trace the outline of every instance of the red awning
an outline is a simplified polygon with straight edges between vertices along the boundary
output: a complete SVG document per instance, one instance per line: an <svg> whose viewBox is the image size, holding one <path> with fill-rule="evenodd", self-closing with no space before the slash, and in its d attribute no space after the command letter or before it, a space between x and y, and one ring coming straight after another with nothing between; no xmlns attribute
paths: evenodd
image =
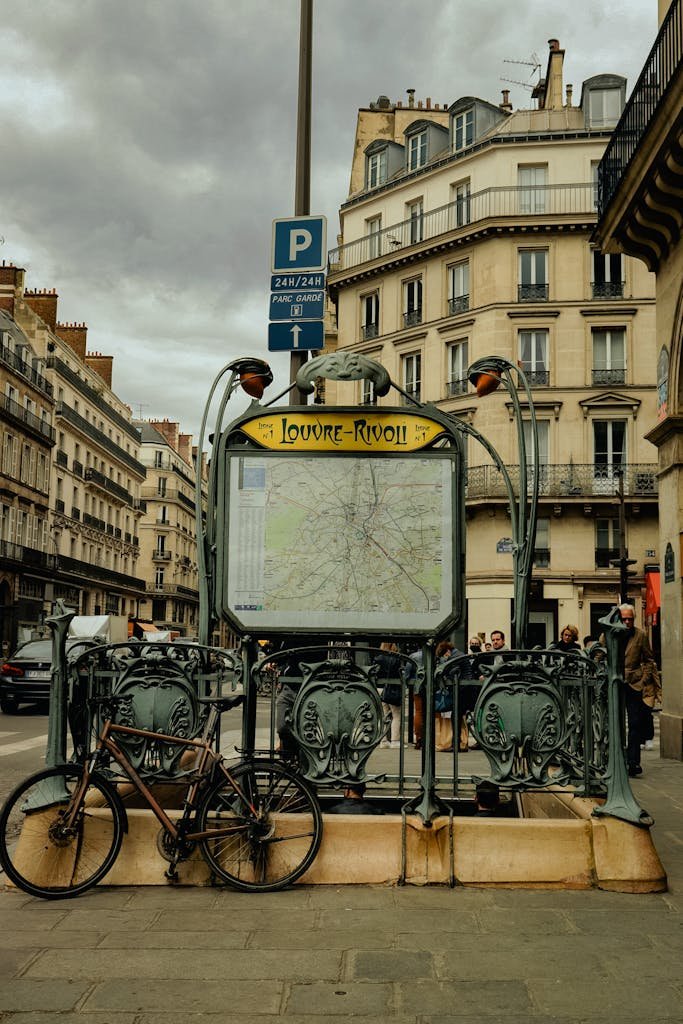
<svg viewBox="0 0 683 1024"><path fill-rule="evenodd" d="M661 602L660 595L660 572L651 570L645 573L646 597L645 613L647 622L652 625L656 624Z"/></svg>

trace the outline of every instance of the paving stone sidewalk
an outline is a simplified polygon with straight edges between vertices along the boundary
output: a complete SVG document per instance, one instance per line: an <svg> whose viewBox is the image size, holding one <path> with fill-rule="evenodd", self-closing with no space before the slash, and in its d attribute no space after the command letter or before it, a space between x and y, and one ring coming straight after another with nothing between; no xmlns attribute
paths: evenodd
<svg viewBox="0 0 683 1024"><path fill-rule="evenodd" d="M261 897L224 890L147 888L99 889L74 901L41 902L10 890L0 891L0 1023L9 1024L187 1024L205 1020L233 1024L263 1024L280 1019L288 1024L382 1024L469 1024L494 1021L516 1024L599 1022L626 1024L682 1024L683 1004L683 765L645 754L645 774L633 784L638 799L655 818L654 841L669 876L670 892L645 896L589 892L370 887L302 887Z"/></svg>

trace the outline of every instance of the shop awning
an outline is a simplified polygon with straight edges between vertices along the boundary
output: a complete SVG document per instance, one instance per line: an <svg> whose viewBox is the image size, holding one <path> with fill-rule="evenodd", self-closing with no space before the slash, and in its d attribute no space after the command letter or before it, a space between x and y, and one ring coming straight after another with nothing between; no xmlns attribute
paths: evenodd
<svg viewBox="0 0 683 1024"><path fill-rule="evenodd" d="M646 597L645 612L647 623L653 625L657 623L661 601L660 596L660 575L659 570L650 570L645 572Z"/></svg>

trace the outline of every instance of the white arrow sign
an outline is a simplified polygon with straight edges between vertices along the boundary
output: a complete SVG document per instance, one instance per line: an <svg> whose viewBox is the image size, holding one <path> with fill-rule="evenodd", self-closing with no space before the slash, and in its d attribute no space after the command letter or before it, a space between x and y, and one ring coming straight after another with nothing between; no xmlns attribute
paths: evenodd
<svg viewBox="0 0 683 1024"><path fill-rule="evenodd" d="M291 329L291 333L293 337L293 348L298 349L299 337L301 331L301 327L296 323Z"/></svg>

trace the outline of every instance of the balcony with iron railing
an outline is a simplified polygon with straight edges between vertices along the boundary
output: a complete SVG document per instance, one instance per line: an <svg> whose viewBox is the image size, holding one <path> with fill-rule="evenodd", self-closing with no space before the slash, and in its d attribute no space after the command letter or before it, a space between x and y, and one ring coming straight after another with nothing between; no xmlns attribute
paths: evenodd
<svg viewBox="0 0 683 1024"><path fill-rule="evenodd" d="M530 388L543 387L548 387L550 383L550 373L548 369L537 369L535 370L529 369L522 365L522 368L527 382ZM520 380L518 387L523 387Z"/></svg>
<svg viewBox="0 0 683 1024"><path fill-rule="evenodd" d="M125 488L98 471L91 467L86 467L84 477L86 482L95 486L107 493L108 495L121 501L122 503L132 505L133 501L133 495Z"/></svg>
<svg viewBox="0 0 683 1024"><path fill-rule="evenodd" d="M537 569L549 568L550 564L550 549L546 548L534 548L533 555L533 566Z"/></svg>
<svg viewBox="0 0 683 1024"><path fill-rule="evenodd" d="M620 476L623 476L623 489L625 497L636 499L657 498L658 493L657 464L625 464L620 466L601 463L587 464L570 463L566 464L544 464L539 467L539 494L543 497L573 499L598 498L602 497L613 498L619 493ZM507 499L507 492L503 476L494 465L482 466L472 466L467 469L467 501L490 499ZM507 465L507 469L516 492L519 486L519 465ZM533 479L533 471L529 469L529 478Z"/></svg>
<svg viewBox="0 0 683 1024"><path fill-rule="evenodd" d="M167 583L159 584L147 582L145 591L149 594L160 595L175 595L181 597L185 597L192 600L198 600L199 594L198 590L193 589L179 584L171 584Z"/></svg>
<svg viewBox="0 0 683 1024"><path fill-rule="evenodd" d="M44 569L51 573L56 571L59 557L55 554L41 551L36 549L4 540L0 540L0 558L5 563L15 563L25 569L30 567L36 569Z"/></svg>
<svg viewBox="0 0 683 1024"><path fill-rule="evenodd" d="M190 510L194 511L195 507L195 502L194 497L190 497L178 489L166 488L161 494L157 488L142 487L141 490L141 495L148 499L152 498L159 502L177 501L183 504Z"/></svg>
<svg viewBox="0 0 683 1024"><path fill-rule="evenodd" d="M596 282L592 281L591 286L593 299L619 299L623 298L624 292L624 286L625 282L621 281L617 282Z"/></svg>
<svg viewBox="0 0 683 1024"><path fill-rule="evenodd" d="M603 369L597 369L595 367L592 371L592 384L595 386L616 386L625 384L625 377L626 373L625 368Z"/></svg>
<svg viewBox="0 0 683 1024"><path fill-rule="evenodd" d="M460 313L467 312L469 309L469 294L461 294L463 295L453 296L448 299L448 311L449 315L456 315Z"/></svg>
<svg viewBox="0 0 683 1024"><path fill-rule="evenodd" d="M421 308L409 311L403 313L403 326L406 328L419 325L422 321L422 312Z"/></svg>
<svg viewBox="0 0 683 1024"><path fill-rule="evenodd" d="M620 555L620 548L612 548L596 547L595 552L595 568L614 568L611 563L615 560L619 559Z"/></svg>
<svg viewBox="0 0 683 1024"><path fill-rule="evenodd" d="M547 302L549 295L548 284L518 284L518 302Z"/></svg>
<svg viewBox="0 0 683 1024"><path fill-rule="evenodd" d="M136 459L109 438L90 421L83 417L63 401L56 402L55 415L63 418L74 427L89 441L93 441L142 479L146 477L146 468Z"/></svg>
<svg viewBox="0 0 683 1024"><path fill-rule="evenodd" d="M53 387L50 382L17 354L4 344L0 344L0 361L31 383L37 390L43 393L46 397L51 399L53 396Z"/></svg>
<svg viewBox="0 0 683 1024"><path fill-rule="evenodd" d="M462 378L458 379L454 379L446 382L446 397L448 398L457 397L466 394L468 391L470 381L466 378Z"/></svg>
<svg viewBox="0 0 683 1024"><path fill-rule="evenodd" d="M84 468L82 463L74 458L72 461L72 473L80 477L83 477Z"/></svg>
<svg viewBox="0 0 683 1024"><path fill-rule="evenodd" d="M404 391L406 392L406 396L401 396L401 404L405 406L412 406L415 404L409 399L413 399L419 403L421 400L421 384L412 386L404 385Z"/></svg>
<svg viewBox="0 0 683 1024"><path fill-rule="evenodd" d="M58 560L60 573L76 575L85 580L94 579L129 590L140 592L145 592L145 580L126 575L97 564L81 561L60 555Z"/></svg>
<svg viewBox="0 0 683 1024"><path fill-rule="evenodd" d="M94 388L77 373L68 366L65 362L55 355L49 355L47 361L48 368L55 370L57 375L69 383L86 398L90 400L108 419L114 423L136 444L140 444L140 436L135 427L104 400L101 391Z"/></svg>
<svg viewBox="0 0 683 1024"><path fill-rule="evenodd" d="M152 559L155 561L170 561L172 557L171 551L165 550L155 549L152 553Z"/></svg>
<svg viewBox="0 0 683 1024"><path fill-rule="evenodd" d="M627 169L639 148L664 98L680 75L683 56L683 11L681 0L673 0L666 16L663 21L656 39L606 148L598 169L598 209L601 217L614 196Z"/></svg>
<svg viewBox="0 0 683 1024"><path fill-rule="evenodd" d="M377 323L368 323L361 326L361 339L365 341L378 337L379 333L379 328Z"/></svg>
<svg viewBox="0 0 683 1024"><path fill-rule="evenodd" d="M55 429L46 421L40 418L7 395L0 395L0 410L13 421L21 425L50 446L54 445L56 437Z"/></svg>
<svg viewBox="0 0 683 1024"><path fill-rule="evenodd" d="M529 218L533 221L543 218L559 221L580 217L591 222L595 220L594 187L592 183L514 187L494 187L472 194L469 198L469 220L464 224L462 202L454 201L424 213L422 218L423 236L419 242L415 240L414 219L406 219L371 235L367 235L329 251L328 268L330 275L335 275L379 258L388 259L401 258L398 254L411 247L418 249L429 248L429 242L450 235L459 238L481 228L485 221L517 223Z"/></svg>
<svg viewBox="0 0 683 1024"><path fill-rule="evenodd" d="M683 223L680 195L683 188L683 164L680 158L680 98L683 87L683 0L672 0L650 52L606 148L598 168L598 202L599 220L594 237L603 250L617 248L644 261L650 271L656 271L660 263L678 243Z"/></svg>

